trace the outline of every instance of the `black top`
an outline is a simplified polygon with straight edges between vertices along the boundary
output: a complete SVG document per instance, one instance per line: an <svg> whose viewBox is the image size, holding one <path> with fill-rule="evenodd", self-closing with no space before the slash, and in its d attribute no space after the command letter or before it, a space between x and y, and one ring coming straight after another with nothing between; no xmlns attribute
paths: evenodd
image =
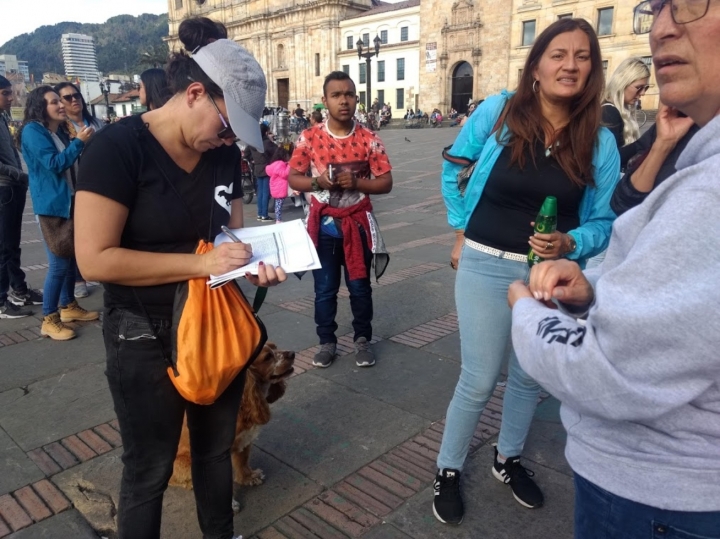
<svg viewBox="0 0 720 539"><path fill-rule="evenodd" d="M571 181L552 156L546 156L543 144L538 142L536 150L536 166L534 166L528 152L524 171L516 163L510 167L511 148L507 147L503 149L491 171L481 197L468 223L465 233L465 237L484 245L505 251L525 255L529 249L528 240L534 229L529 225L536 217L546 197L553 196L557 197L558 211L557 231L565 232L579 227L579 209L584 189Z"/></svg>
<svg viewBox="0 0 720 539"><path fill-rule="evenodd" d="M299 107L294 110L294 115L300 118L304 117L304 109L303 109Z"/></svg>
<svg viewBox="0 0 720 539"><path fill-rule="evenodd" d="M623 132L624 126L624 121L618 109L613 105L609 103L603 103L602 108L602 117L601 121L603 126L607 127L611 132L614 135L618 149L625 145Z"/></svg>
<svg viewBox="0 0 720 539"><path fill-rule="evenodd" d="M140 251L174 253L193 253L200 238L211 241L229 221L232 200L242 197L240 173L240 153L237 145L225 146L205 152L193 172L187 173L179 168L147 128L139 116L134 116L106 127L95 135L86 147L81 161L77 189L93 192L118 202L130 209L121 240L121 247ZM134 287L151 317L171 318L176 284ZM105 307L120 307L142 314L131 287L105 282Z"/></svg>
<svg viewBox="0 0 720 539"><path fill-rule="evenodd" d="M656 123L636 141L626 146L620 151L622 168L627 169L625 174L617 185L610 202L611 208L618 216L643 202L650 193L638 191L631 182L631 176L635 172L649 152L657 136ZM692 137L699 131L700 127L695 124L690 129L686 135L678 141L674 149L669 153L658 172L654 184L653 189L676 172L676 162Z"/></svg>

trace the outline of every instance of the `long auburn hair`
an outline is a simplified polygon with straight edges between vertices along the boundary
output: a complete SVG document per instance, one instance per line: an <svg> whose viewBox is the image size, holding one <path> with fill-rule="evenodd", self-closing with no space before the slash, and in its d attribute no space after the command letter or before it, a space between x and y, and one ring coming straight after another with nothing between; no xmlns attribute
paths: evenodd
<svg viewBox="0 0 720 539"><path fill-rule="evenodd" d="M509 100L504 119L511 136L503 142L512 149L511 164L517 163L520 168L524 168L528 150L534 164L536 158L535 149L537 140L545 141L546 132L554 132L551 124L542 114L539 96L533 89L534 71L552 40L560 34L581 29L589 38L591 68L584 90L572 99L568 124L556 133L554 142L553 155L559 165L574 183L580 186L594 185L592 160L601 118L601 100L604 89L604 79L600 46L595 32L590 24L583 19L559 19L546 28L537 38L527 57L517 91ZM501 135L499 130L497 136L500 142Z"/></svg>

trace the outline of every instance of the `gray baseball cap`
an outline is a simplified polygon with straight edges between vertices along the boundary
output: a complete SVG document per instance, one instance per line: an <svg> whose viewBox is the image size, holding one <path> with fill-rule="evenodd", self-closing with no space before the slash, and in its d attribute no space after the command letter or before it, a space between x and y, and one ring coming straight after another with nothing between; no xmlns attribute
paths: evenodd
<svg viewBox="0 0 720 539"><path fill-rule="evenodd" d="M264 108L267 87L265 74L256 59L243 47L230 39L220 39L202 47L193 53L192 57L211 80L217 84L223 92L230 124L238 138L256 148L262 148L263 144L259 126L260 117Z"/></svg>

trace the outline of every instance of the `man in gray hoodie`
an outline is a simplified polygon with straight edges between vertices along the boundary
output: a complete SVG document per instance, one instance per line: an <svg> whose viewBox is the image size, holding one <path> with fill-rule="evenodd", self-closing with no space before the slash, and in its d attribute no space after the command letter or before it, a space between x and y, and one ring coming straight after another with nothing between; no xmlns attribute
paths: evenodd
<svg viewBox="0 0 720 539"><path fill-rule="evenodd" d="M518 281L509 287L508 300L513 309L513 343L522 368L562 402L561 416L568 435L566 458L576 474L575 533L578 539L638 539L643 538L720 539L720 260L720 32L720 3L715 0L654 0L640 4L635 17L653 17L650 41L662 101L689 115L701 128L677 161L677 173L663 183L641 204L616 220L604 264L583 274L577 265L568 261L543 262L532 269L529 285ZM552 300L561 302L561 311L547 307ZM585 324L575 317L587 314Z"/></svg>
<svg viewBox="0 0 720 539"><path fill-rule="evenodd" d="M6 113L10 110L13 100L12 84L4 77L0 76L0 318L19 318L31 315L32 311L24 305L42 304L42 296L36 291L29 289L25 280L25 275L20 266L21 249L20 244L23 211L25 206L28 183L28 177L23 171L19 155L15 147L7 122Z"/></svg>

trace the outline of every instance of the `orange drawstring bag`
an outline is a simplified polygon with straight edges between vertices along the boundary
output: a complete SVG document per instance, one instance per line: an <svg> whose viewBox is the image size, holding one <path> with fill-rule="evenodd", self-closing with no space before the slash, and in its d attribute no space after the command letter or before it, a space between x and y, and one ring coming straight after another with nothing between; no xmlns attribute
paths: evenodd
<svg viewBox="0 0 720 539"><path fill-rule="evenodd" d="M179 284L174 300L172 330L172 357L168 372L173 383L180 394L190 402L205 405L214 403L240 372L255 360L267 340L266 329L234 280L221 287L213 289L208 286L206 278L196 278ZM205 254L213 249L213 244L200 239L195 254Z"/></svg>

